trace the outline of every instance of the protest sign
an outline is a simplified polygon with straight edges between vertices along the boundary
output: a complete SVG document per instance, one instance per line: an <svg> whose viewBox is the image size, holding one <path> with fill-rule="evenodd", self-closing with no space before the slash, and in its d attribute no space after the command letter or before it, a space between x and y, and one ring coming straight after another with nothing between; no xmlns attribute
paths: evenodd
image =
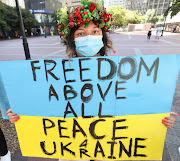
<svg viewBox="0 0 180 161"><path fill-rule="evenodd" d="M73 58L70 64L68 59L40 60L35 60L8 62L1 62L0 65L2 78L12 110L20 116L20 120L16 123L16 127L22 153L25 156L52 158L72 159L119 160L161 160L166 132L166 128L161 122L164 117L168 117L171 107L178 77L177 55L148 55L150 56L118 57L109 57Z"/></svg>

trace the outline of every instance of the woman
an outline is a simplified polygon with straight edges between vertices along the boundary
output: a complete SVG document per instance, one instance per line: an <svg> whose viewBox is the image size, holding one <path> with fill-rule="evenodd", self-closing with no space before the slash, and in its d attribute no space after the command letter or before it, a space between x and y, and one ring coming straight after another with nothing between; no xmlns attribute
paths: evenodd
<svg viewBox="0 0 180 161"><path fill-rule="evenodd" d="M102 56L107 55L107 50L112 48L113 52L115 52L112 45L112 41L107 37L106 31L111 27L113 19L111 14L107 12L105 8L96 3L89 2L83 1L82 2L81 7L77 7L76 9L69 8L71 9L66 13L68 14L61 15L61 20L58 24L59 28L59 32L62 37L62 42L66 45L67 49L66 51L69 58L70 59L74 57L79 57L94 56L92 57L98 56ZM162 120L162 122L166 127L170 128L172 127L175 120L173 117L167 117ZM11 122L15 123L19 118L20 117L13 113L12 112L10 108L7 112ZM174 113L170 113L173 115L178 116L178 114Z"/></svg>
<svg viewBox="0 0 180 161"><path fill-rule="evenodd" d="M161 27L158 27L156 33L156 39L158 39L159 41L159 37L161 36Z"/></svg>

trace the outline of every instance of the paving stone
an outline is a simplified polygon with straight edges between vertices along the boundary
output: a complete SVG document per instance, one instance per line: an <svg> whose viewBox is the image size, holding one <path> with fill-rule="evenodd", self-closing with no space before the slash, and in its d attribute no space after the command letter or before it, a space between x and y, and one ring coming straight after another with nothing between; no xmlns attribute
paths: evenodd
<svg viewBox="0 0 180 161"><path fill-rule="evenodd" d="M162 161L171 161L171 159L167 148L166 144L165 144L163 152L163 156Z"/></svg>
<svg viewBox="0 0 180 161"><path fill-rule="evenodd" d="M176 156L178 154L178 150L179 146L180 145L171 143L166 143L168 150L169 154L172 160L172 156Z"/></svg>
<svg viewBox="0 0 180 161"><path fill-rule="evenodd" d="M180 143L178 137L175 135L166 134L166 137L165 142L168 144L179 144L180 146ZM168 145L167 146L169 149Z"/></svg>
<svg viewBox="0 0 180 161"><path fill-rule="evenodd" d="M174 123L174 127L179 128L180 128L180 121L175 121Z"/></svg>
<svg viewBox="0 0 180 161"><path fill-rule="evenodd" d="M22 156L21 151L18 151L15 155L13 159L11 160L13 161L17 161L15 160L22 161L27 161L28 159L28 157L26 157Z"/></svg>
<svg viewBox="0 0 180 161"><path fill-rule="evenodd" d="M177 136L177 137L180 142L180 136ZM180 145L179 146L180 148Z"/></svg>
<svg viewBox="0 0 180 161"><path fill-rule="evenodd" d="M171 160L174 161L180 161L180 156L179 155L175 155L174 157L173 155Z"/></svg>
<svg viewBox="0 0 180 161"><path fill-rule="evenodd" d="M167 128L167 133L166 134L172 135L176 135L176 132L174 128L169 128L168 130Z"/></svg>
<svg viewBox="0 0 180 161"><path fill-rule="evenodd" d="M171 111L174 112L176 112L176 110L175 106L172 105Z"/></svg>
<svg viewBox="0 0 180 161"><path fill-rule="evenodd" d="M175 131L177 136L180 136L180 128L174 128L174 132Z"/></svg>
<svg viewBox="0 0 180 161"><path fill-rule="evenodd" d="M180 122L180 117L178 116L175 117L175 122Z"/></svg>
<svg viewBox="0 0 180 161"><path fill-rule="evenodd" d="M176 106L175 108L177 113L180 114L180 108L179 110L180 105L179 103L178 107Z"/></svg>

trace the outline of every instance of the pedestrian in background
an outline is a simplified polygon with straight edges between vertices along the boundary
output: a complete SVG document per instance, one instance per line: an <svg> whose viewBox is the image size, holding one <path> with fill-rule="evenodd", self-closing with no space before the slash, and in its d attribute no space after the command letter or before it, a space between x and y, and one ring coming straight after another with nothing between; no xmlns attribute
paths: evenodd
<svg viewBox="0 0 180 161"><path fill-rule="evenodd" d="M150 28L147 34L147 38L149 42L152 32L151 28Z"/></svg>
<svg viewBox="0 0 180 161"><path fill-rule="evenodd" d="M164 30L162 29L161 36L162 38Z"/></svg>
<svg viewBox="0 0 180 161"><path fill-rule="evenodd" d="M159 37L161 36L161 27L158 27L156 33L156 39L158 39L159 41Z"/></svg>

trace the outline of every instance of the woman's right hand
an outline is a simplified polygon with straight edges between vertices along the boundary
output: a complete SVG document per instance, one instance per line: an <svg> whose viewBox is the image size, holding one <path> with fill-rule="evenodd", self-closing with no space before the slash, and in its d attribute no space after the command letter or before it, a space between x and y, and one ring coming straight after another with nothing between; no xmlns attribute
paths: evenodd
<svg viewBox="0 0 180 161"><path fill-rule="evenodd" d="M10 109L6 112L8 115L9 119L11 123L14 123L19 120L19 116L15 113L12 113L12 110Z"/></svg>

